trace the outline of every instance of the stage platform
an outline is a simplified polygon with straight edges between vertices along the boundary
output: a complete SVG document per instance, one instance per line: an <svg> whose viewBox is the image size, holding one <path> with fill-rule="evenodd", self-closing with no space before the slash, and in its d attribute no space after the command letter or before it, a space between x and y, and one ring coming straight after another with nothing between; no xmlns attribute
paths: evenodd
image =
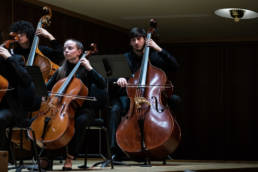
<svg viewBox="0 0 258 172"><path fill-rule="evenodd" d="M196 171L207 172L258 172L258 161L212 161L198 160L200 161L194 160L168 160L165 165L160 161L152 161L150 167L144 167L139 163L132 161L122 161L128 165L114 165L114 170L109 167L90 167L97 162L102 161L102 159L93 159L88 159L88 163L89 169L79 169L78 166L83 165L84 161L81 159L74 161L73 166L73 171L90 171L94 172L94 171L98 172L102 171L123 172L131 171L136 172L150 172L154 171L173 172L194 172ZM63 161L54 161L53 171L62 171ZM26 164L32 162L28 161L25 161ZM10 172L14 172L16 170L9 170ZM21 171L30 171L25 169Z"/></svg>

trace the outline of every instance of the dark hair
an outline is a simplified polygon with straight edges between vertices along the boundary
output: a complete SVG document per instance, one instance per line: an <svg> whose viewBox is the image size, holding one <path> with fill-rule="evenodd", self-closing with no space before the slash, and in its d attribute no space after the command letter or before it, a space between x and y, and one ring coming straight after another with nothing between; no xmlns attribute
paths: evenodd
<svg viewBox="0 0 258 172"><path fill-rule="evenodd" d="M68 63L66 59L65 59L63 63L59 68L58 70L58 74L57 78L60 79L65 78L68 70ZM84 46L83 46L82 42L79 41L75 39L68 39L64 42L70 41L68 40L75 42L77 48L81 50L82 50L82 54L80 55L82 55L84 50Z"/></svg>
<svg viewBox="0 0 258 172"><path fill-rule="evenodd" d="M146 37L146 31L144 29L136 27L133 27L130 31L129 39L130 37L130 39L136 37L140 37L141 36Z"/></svg>
<svg viewBox="0 0 258 172"><path fill-rule="evenodd" d="M22 21L18 21L14 23L10 26L10 32L23 33L25 33L30 41L31 43L32 41L34 36L35 30L32 24L33 23L31 23L27 21L21 20Z"/></svg>

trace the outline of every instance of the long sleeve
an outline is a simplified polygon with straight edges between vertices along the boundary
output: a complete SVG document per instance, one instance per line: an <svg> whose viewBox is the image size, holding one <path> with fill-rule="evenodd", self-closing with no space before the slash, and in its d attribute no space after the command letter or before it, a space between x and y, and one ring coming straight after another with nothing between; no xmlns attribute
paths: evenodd
<svg viewBox="0 0 258 172"><path fill-rule="evenodd" d="M6 98L10 107L11 107L12 112L18 115L17 118L21 117L21 120L24 116L24 111L34 111L38 109L39 109L41 102L41 98L37 93L36 88L33 81L30 75L24 67L24 61L21 55L14 55L6 59L1 58L1 68L0 73L8 80L10 88L14 88L14 90L9 92Z"/></svg>
<svg viewBox="0 0 258 172"><path fill-rule="evenodd" d="M161 52L153 52L155 56L160 57L162 57L159 60L159 64L160 62L159 67L160 65L162 69L164 65L165 69L165 70L170 71L177 71L179 69L179 65L175 57L170 54L170 53L163 49L162 50Z"/></svg>
<svg viewBox="0 0 258 172"><path fill-rule="evenodd" d="M95 69L92 69L92 70L88 72L88 75L90 82L95 84L98 88L102 89L106 88L106 83L104 77L98 73L97 73Z"/></svg>
<svg viewBox="0 0 258 172"><path fill-rule="evenodd" d="M48 91L51 91L53 87L57 81L57 79L58 71L56 71L53 75L48 81L46 85Z"/></svg>
<svg viewBox="0 0 258 172"><path fill-rule="evenodd" d="M15 86L18 82L21 86L26 87L32 82L32 80L29 74L25 68L24 67L24 61L22 56L20 55L13 55L5 61L8 66L10 71L10 73L6 75L12 74L12 79L8 82L13 82L14 85L15 83ZM15 80L13 79L14 77L15 79Z"/></svg>
<svg viewBox="0 0 258 172"><path fill-rule="evenodd" d="M40 45L39 48L40 50L43 54L54 62L59 64L64 58L63 53L63 47L57 40L53 40L49 42L51 47Z"/></svg>

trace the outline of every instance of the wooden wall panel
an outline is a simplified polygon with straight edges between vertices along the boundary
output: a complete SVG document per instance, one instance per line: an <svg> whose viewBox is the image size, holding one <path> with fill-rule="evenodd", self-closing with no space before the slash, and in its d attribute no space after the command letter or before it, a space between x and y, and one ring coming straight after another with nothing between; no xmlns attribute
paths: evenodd
<svg viewBox="0 0 258 172"><path fill-rule="evenodd" d="M46 29L56 37L56 39L63 43L66 39L71 38L77 39L83 42L86 48L90 45L90 43L94 42L98 45L100 54L122 53L127 49L128 41L127 34L126 32L122 32L118 30L113 29L108 26L98 24L68 15L64 13L58 11L52 10L53 15L52 16L51 25ZM38 5L32 4L22 0L15 0L15 4L14 21L22 20L26 20L32 22L35 27L38 21L42 16L42 5ZM41 40L41 43L48 43Z"/></svg>
<svg viewBox="0 0 258 172"><path fill-rule="evenodd" d="M3 0L5 1L1 1L0 12L0 42L2 42L2 41L7 39L8 37L8 31L9 27L12 22L12 9L13 11L12 6L13 0Z"/></svg>

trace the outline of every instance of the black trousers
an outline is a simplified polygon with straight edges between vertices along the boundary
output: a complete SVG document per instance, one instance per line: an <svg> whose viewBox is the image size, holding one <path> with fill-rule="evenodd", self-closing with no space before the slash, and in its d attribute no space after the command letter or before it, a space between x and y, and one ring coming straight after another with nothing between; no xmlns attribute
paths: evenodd
<svg viewBox="0 0 258 172"><path fill-rule="evenodd" d="M0 136L1 140L0 145L0 150L8 150L8 143L6 135L5 129L12 125L13 121L13 113L8 109L0 109Z"/></svg>
<svg viewBox="0 0 258 172"><path fill-rule="evenodd" d="M83 146L84 133L85 131L86 126L89 126L94 119L96 115L95 110L90 108L84 108L86 109L82 109L77 112L76 111L75 120L75 133L71 141L69 142L68 147L68 153L73 156L76 157Z"/></svg>

